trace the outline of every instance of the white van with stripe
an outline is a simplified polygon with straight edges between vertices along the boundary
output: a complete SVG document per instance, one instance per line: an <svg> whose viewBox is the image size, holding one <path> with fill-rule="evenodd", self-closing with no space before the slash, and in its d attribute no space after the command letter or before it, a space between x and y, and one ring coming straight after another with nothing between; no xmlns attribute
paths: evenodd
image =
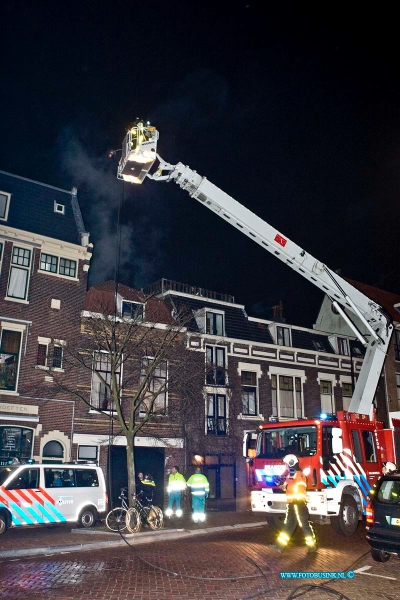
<svg viewBox="0 0 400 600"><path fill-rule="evenodd" d="M107 499L105 480L102 469L94 464L33 464L0 466L0 533L4 533L9 527L58 524L68 522L75 522L81 527L92 527L98 519L106 515Z"/></svg>

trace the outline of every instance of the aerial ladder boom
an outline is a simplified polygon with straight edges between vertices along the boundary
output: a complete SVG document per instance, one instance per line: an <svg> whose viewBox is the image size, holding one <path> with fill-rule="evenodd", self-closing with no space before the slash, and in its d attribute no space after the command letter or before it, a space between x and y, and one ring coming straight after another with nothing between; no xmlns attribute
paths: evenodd
<svg viewBox="0 0 400 600"><path fill-rule="evenodd" d="M195 171L180 163L173 165L166 162L157 154L159 165L154 173L146 173L147 177L156 181L174 181L192 197L253 240L316 286L329 297L333 305L351 328L354 334L365 347L365 355L349 408L349 412L370 414L375 394L390 341L393 328L390 318L381 307L341 277L252 212ZM361 332L348 313L358 318L365 328L365 332Z"/></svg>

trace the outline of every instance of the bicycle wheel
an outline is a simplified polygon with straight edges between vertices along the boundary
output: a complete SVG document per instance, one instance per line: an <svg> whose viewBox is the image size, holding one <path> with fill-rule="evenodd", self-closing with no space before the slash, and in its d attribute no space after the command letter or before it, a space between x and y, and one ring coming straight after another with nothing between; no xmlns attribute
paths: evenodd
<svg viewBox="0 0 400 600"><path fill-rule="evenodd" d="M116 532L120 532L125 530L127 526L126 523L126 518L127 510L121 507L117 507L110 511L107 515L106 520L106 524L108 528L112 531Z"/></svg>
<svg viewBox="0 0 400 600"><path fill-rule="evenodd" d="M141 527L141 519L139 513L136 508L129 508L126 514L126 526L129 532L132 533L136 533L140 531Z"/></svg>
<svg viewBox="0 0 400 600"><path fill-rule="evenodd" d="M154 530L158 530L162 528L163 526L163 514L162 510L158 507L154 506L152 506L149 511L147 518L148 526L149 524L150 529Z"/></svg>

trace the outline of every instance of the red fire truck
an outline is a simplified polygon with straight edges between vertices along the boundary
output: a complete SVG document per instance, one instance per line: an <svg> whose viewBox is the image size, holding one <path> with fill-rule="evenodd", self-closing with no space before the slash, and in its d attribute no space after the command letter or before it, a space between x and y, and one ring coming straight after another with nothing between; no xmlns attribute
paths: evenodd
<svg viewBox="0 0 400 600"><path fill-rule="evenodd" d="M252 510L264 512L272 525L277 525L285 510L285 496L279 485L286 467L282 461L284 454L294 453L298 456L300 465L308 477L308 504L310 513L324 522L330 522L336 530L348 536L354 533L363 514L368 491L381 472L382 462L386 460L396 461L394 442L400 439L400 422L394 422L394 430L384 429L382 423L376 421L372 414L373 401L394 327L391 320L381 306L363 294L348 282L202 176L180 162L174 165L165 162L156 152L159 131L139 121L127 134L124 139L118 177L132 183L142 183L146 177L158 181L174 181L192 197L197 200L319 288L328 296L335 311L339 313L365 348L364 360L355 385L348 413L341 412L326 418L270 423L260 426L257 436L249 435L244 446L247 459ZM159 161L155 172L149 173L149 160L153 164L156 157ZM250 439L256 437L256 448L250 448ZM132 138L136 142L132 151Z"/></svg>
<svg viewBox="0 0 400 600"><path fill-rule="evenodd" d="M260 426L257 436L257 444L254 450L250 448L253 435L249 434L245 443L248 465L248 481L251 492L251 506L253 511L266 513L268 522L276 528L280 525L286 506L285 496L280 487L287 466L282 462L282 457L291 452L299 457L299 463L308 479L307 496L308 509L314 521L331 524L335 530L347 536L354 534L365 511L368 492L381 473L383 461L396 462L395 447L400 451L400 421L393 419L393 429L384 429L382 423L365 415L341 411L334 415L323 415L318 419L310 419L270 423Z"/></svg>

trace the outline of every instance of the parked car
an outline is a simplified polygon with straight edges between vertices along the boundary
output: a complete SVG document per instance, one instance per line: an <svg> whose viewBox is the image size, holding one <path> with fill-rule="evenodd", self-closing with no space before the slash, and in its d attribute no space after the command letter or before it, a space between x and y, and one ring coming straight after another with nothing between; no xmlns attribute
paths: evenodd
<svg viewBox="0 0 400 600"><path fill-rule="evenodd" d="M105 516L107 507L107 498L105 480L102 469L94 464L82 464L31 464L6 466L0 467L0 534L5 532L9 527L58 524L66 522L75 522L81 527L92 527L101 516Z"/></svg>
<svg viewBox="0 0 400 600"><path fill-rule="evenodd" d="M379 562L386 562L394 552L400 557L400 471L396 471L380 477L369 494L369 500L366 511L367 530L367 539L371 547L371 555L373 559Z"/></svg>

